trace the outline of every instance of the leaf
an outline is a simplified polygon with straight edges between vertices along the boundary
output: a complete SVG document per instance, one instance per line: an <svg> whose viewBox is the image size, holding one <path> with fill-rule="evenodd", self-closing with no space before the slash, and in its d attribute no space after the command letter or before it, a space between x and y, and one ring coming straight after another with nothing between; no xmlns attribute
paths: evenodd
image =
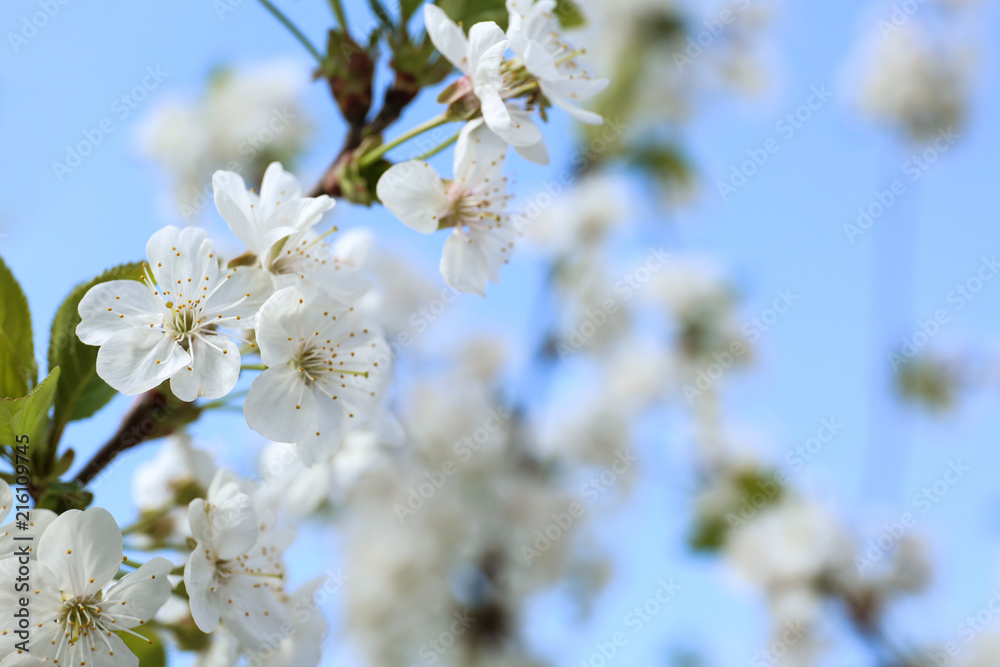
<svg viewBox="0 0 1000 667"><path fill-rule="evenodd" d="M506 30L509 17L504 0L438 0L434 2L454 21L462 26L466 32L476 23L484 21L495 21L502 30Z"/></svg>
<svg viewBox="0 0 1000 667"><path fill-rule="evenodd" d="M136 664L142 667L166 667L167 659L165 647L155 628L150 625L139 626L131 629L129 633L123 632L118 633L129 649L138 659ZM137 637L130 633L136 633L144 638Z"/></svg>
<svg viewBox="0 0 1000 667"><path fill-rule="evenodd" d="M587 23L586 17L578 5L572 0L557 0L554 12L562 28L567 29L581 27Z"/></svg>
<svg viewBox="0 0 1000 667"><path fill-rule="evenodd" d="M42 444L49 411L52 406L60 372L56 366L45 379L29 395L19 398L0 398L0 443L10 445L16 442L16 436L29 435L27 443L31 448Z"/></svg>
<svg viewBox="0 0 1000 667"><path fill-rule="evenodd" d="M27 300L20 286L4 261L0 258L0 397L18 398L26 395L37 382L37 364L34 357L31 320Z"/></svg>
<svg viewBox="0 0 1000 667"><path fill-rule="evenodd" d="M56 444L67 422L92 416L117 393L96 374L97 347L84 344L76 335L76 328L81 319L78 313L79 302L90 288L100 283L121 279L138 279L143 275L142 263L129 263L110 269L98 277L75 288L59 307L52 324L48 355L49 368L58 367L62 370L56 390L52 445Z"/></svg>

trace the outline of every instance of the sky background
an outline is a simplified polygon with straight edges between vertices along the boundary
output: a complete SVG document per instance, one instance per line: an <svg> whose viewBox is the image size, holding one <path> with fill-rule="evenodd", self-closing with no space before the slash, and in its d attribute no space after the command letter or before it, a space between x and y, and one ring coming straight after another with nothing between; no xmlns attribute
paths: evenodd
<svg viewBox="0 0 1000 667"><path fill-rule="evenodd" d="M958 411L939 419L900 407L884 396L888 349L943 307L951 317L933 341L938 347L971 351L970 364L985 375L997 375L1000 278L990 282L958 313L946 296L1000 250L996 234L1000 98L997 82L1000 17L995 3L988 3L979 36L983 47L968 118L959 140L863 235L850 242L843 228L897 177L915 149L857 117L842 74L844 59L861 28L872 29L869 4L855 0L776 4L768 38L770 89L756 101L719 99L703 106L682 136L701 183L695 200L667 215L653 212L654 193L637 190L637 203L648 229L658 226L672 251L709 254L728 268L745 297L741 312L747 319L764 311L782 288L800 297L760 339L756 366L727 375L726 410L733 430L778 461L815 434L824 417L844 424L842 430L791 483L831 504L856 528L873 536L907 510L918 515L918 530L929 537L937 575L930 593L894 612L890 628L916 640L952 639L956 624L985 605L999 585L1000 489L996 481L1000 424L995 381L965 392ZM259 63L283 56L310 67L298 44L255 2L234 0L221 19L210 2L62 4L44 27L15 50L8 39L42 4L11 0L0 5L4 38L0 48L0 181L7 184L0 202L0 252L26 290L33 313L37 351L43 360L52 314L73 286L116 264L142 257L147 238L162 225L179 222L163 204L166 180L135 148L140 121L169 95L198 95L207 74L218 65ZM696 648L714 665L744 665L770 642L760 595L737 584L715 558L692 557L684 546L691 513L690 439L675 419L659 416L642 424L641 476L627 505L593 507L594 531L616 565L612 579L585 620L558 594L542 596L527 617L528 634L563 667L589 660L595 643L624 628L624 614L654 595L664 577L682 585L681 593L630 640L613 665L667 664L673 651ZM486 299L465 295L430 335L451 341L473 328L491 330L511 340L514 377L539 332L532 314L540 278L536 257L520 251ZM412 255L434 276L442 238L413 235L383 210L340 205L331 219L343 229L366 225ZM306 103L318 127L313 146L297 167L304 184L316 181L339 143L341 127L323 84L308 89ZM229 463L243 470L260 443L237 415L220 415L196 430ZM112 433L129 400L119 397L97 417L71 425L64 440L83 453L93 450ZM155 452L155 445L127 455L97 489L97 504L128 508L130 470ZM722 202L714 184L773 136L781 146L743 187ZM303 581L327 568L332 545L307 531L293 550L293 581ZM115 127L80 165L59 179L51 165L107 117ZM972 468L926 515L913 505L913 495L940 477L956 459ZM834 94L792 137L782 137L775 124L806 101L813 86L825 86ZM287 12L317 44L330 21L324 2L283 2ZM141 82L150 66L168 75L125 119L112 110L115 100ZM554 171L514 158L509 166L520 194ZM564 115L546 129L551 155L568 157L574 138ZM397 125L404 129L432 114L433 95L427 94ZM358 664L336 635L328 664ZM858 664L858 648L846 645L829 664ZM435 163L446 173L450 156Z"/></svg>

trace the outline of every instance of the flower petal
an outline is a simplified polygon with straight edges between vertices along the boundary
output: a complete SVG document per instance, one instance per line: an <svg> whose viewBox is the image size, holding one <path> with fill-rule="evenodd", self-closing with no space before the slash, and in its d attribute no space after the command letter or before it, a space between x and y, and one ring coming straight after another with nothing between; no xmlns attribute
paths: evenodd
<svg viewBox="0 0 1000 667"><path fill-rule="evenodd" d="M391 166L380 178L376 187L377 195L384 205L405 224L424 235L437 231L439 219L448 213L451 203L446 194L446 188L436 171L427 163L415 160L411 160Z"/></svg>
<svg viewBox="0 0 1000 667"><path fill-rule="evenodd" d="M442 9L435 5L429 3L424 5L424 17L426 30L434 46L456 67L464 73L469 73L468 42L461 28L453 21L447 15Z"/></svg>
<svg viewBox="0 0 1000 667"><path fill-rule="evenodd" d="M5 520L13 504L13 493L8 483L4 480L0 480L0 522Z"/></svg>
<svg viewBox="0 0 1000 667"><path fill-rule="evenodd" d="M168 599L171 594L172 587L167 575L173 570L173 564L165 558L157 557L144 564L137 570L126 575L108 591L101 603L102 617L114 619L116 627L128 629L152 618Z"/></svg>
<svg viewBox="0 0 1000 667"><path fill-rule="evenodd" d="M169 334L159 329L138 327L120 332L111 337L99 349L96 366L98 375L113 388L127 395L135 395L153 388L179 371L190 363L192 357Z"/></svg>
<svg viewBox="0 0 1000 667"><path fill-rule="evenodd" d="M191 555L184 568L184 580L186 589L188 593L192 618L197 626L202 632L211 633L218 627L221 616L216 598L210 590L215 581L216 571L214 562L202 551L195 550Z"/></svg>
<svg viewBox="0 0 1000 667"><path fill-rule="evenodd" d="M254 207L257 203L248 191L241 176L233 172L219 170L213 176L212 183L216 208L231 230L247 247L251 251L258 255L266 251L260 232Z"/></svg>
<svg viewBox="0 0 1000 667"><path fill-rule="evenodd" d="M282 165L278 162L272 162L267 168L262 179L259 198L260 204L260 219L265 220L269 219L275 210L279 207L281 203L291 201L302 197L302 188L296 177L283 169Z"/></svg>
<svg viewBox="0 0 1000 667"><path fill-rule="evenodd" d="M193 337L190 346L191 362L171 377L171 391L182 401L190 402L199 397L218 399L231 392L239 377L241 363L239 349L234 341L225 336L208 333Z"/></svg>
<svg viewBox="0 0 1000 667"><path fill-rule="evenodd" d="M269 368L254 380L249 393L244 402L244 413L250 428L268 438L279 442L294 443L303 438L311 429L315 430L316 420L316 405L312 392L307 391L302 375L296 370L286 365Z"/></svg>
<svg viewBox="0 0 1000 667"><path fill-rule="evenodd" d="M452 233L445 243L440 264L440 271L446 283L458 291L476 293L484 297L488 274L482 254L479 250L466 235L459 233Z"/></svg>
<svg viewBox="0 0 1000 667"><path fill-rule="evenodd" d="M123 544L121 531L111 514L103 508L90 508L84 511L69 510L56 518L43 533L38 544L38 561L60 578L63 590L81 599L95 594L112 581L122 562Z"/></svg>
<svg viewBox="0 0 1000 667"><path fill-rule="evenodd" d="M134 327L162 323L162 303L153 294L152 290L145 284L134 280L115 280L98 284L87 291L77 307L82 320L76 328L76 332L81 341L89 345L102 345L113 335L123 330Z"/></svg>

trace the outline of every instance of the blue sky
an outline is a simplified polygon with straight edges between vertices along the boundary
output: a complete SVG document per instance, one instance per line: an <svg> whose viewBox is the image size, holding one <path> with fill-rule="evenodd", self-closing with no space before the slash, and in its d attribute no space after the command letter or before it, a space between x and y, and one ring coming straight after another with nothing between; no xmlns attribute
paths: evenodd
<svg viewBox="0 0 1000 667"><path fill-rule="evenodd" d="M997 582L1000 495L991 472L1000 460L994 444L1000 432L996 384L968 392L957 413L937 420L898 407L879 390L889 368L885 352L941 308L950 314L934 344L980 350L973 363L984 370L995 362L1000 280L990 282L959 311L947 296L1000 249L994 234L999 193L992 180L1000 144L997 35L1000 17L994 4L981 26L983 50L967 124L957 142L914 183L902 171L915 150L857 118L839 72L849 46L866 20L866 2L828 0L809 4L784 2L775 11L771 90L755 102L718 100L696 115L684 138L701 180L700 197L658 223L674 249L710 253L729 267L746 297L743 312L748 319L769 306L777 290L790 290L800 299L761 336L758 363L750 372L731 374L726 406L730 422L758 433L775 460L813 435L824 417L837 419L845 428L792 482L837 506L855 526L874 534L914 506L913 496L959 459L973 470L918 521L931 540L938 573L932 591L917 604L903 606L893 624L915 638L948 637L956 623L985 604ZM46 3L15 0L0 7L5 36L0 48L0 182L9 183L0 206L0 251L26 289L34 313L37 348L44 351L50 317L71 287L112 265L141 257L148 236L170 220L160 205L165 182L134 148L138 121L169 93L195 94L214 66L290 57L310 66L299 46L252 0L230 0L221 19L211 2L60 4L47 23L15 50L8 37ZM744 664L767 643L760 598L735 587L715 561L688 556L684 550L692 481L683 471L690 458L676 420L661 418L644 425L641 453L644 474L627 508L594 508L601 542L614 553L619 569L583 625L556 596L545 597L530 614L530 633L552 649L560 665L575 665L592 655L592 644L622 628L627 611L656 593L661 577L678 581L683 591L628 642L616 664L663 664L671 647L703 648L719 665ZM515 341L537 334L532 319L539 267L523 252L485 300L466 296L441 328L492 326ZM370 225L434 270L441 240L411 235L384 211L338 206L338 226ZM310 87L307 102L321 130L299 170L306 183L321 174L342 131L324 85ZM84 452L104 440L129 402L118 398L102 415L71 427L65 440ZM906 180L906 190L867 233L850 242L843 228L896 179ZM745 185L723 202L714 185L770 138L780 147ZM90 156L60 180L51 165L103 121L113 126ZM131 453L98 490L98 501L114 508L128 495L129 470L152 452ZM326 6L318 2L285 2L289 13L318 44L329 20ZM789 137L776 124L806 101L813 87L826 85L834 95ZM242 448L256 441L233 414L200 434ZM126 117L118 99L142 83L151 68L167 75ZM523 193L547 170L514 160L513 175ZM554 124L548 130L551 153L568 155L571 132ZM414 106L398 127L407 127L429 115L433 99ZM298 576L306 578L317 560L300 547ZM851 664L850 649L831 664Z"/></svg>

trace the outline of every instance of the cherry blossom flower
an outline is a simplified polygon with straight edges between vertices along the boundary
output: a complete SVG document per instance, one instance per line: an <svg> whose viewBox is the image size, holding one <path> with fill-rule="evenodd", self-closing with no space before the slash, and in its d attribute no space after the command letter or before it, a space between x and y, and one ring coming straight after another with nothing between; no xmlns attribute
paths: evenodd
<svg viewBox="0 0 1000 667"><path fill-rule="evenodd" d="M506 145L482 125L467 125L463 130L456 145L454 163L454 180L444 181L431 166L424 162L413 160L395 165L384 173L375 188L382 203L403 222L418 232L429 234L440 228L453 228L453 233L445 243L440 269L446 283L460 291L477 293L484 296L487 281L499 282L499 267L508 262L518 233L505 209L507 201L506 180L502 173Z"/></svg>
<svg viewBox="0 0 1000 667"><path fill-rule="evenodd" d="M257 338L262 360L267 367L254 381L244 404L245 415L250 428L277 442L296 443L313 452L331 442L336 446L348 420L361 420L375 404L386 376L389 355L387 345L376 330L359 321L352 308L316 289L290 287L279 291L264 304L258 317Z"/></svg>
<svg viewBox="0 0 1000 667"><path fill-rule="evenodd" d="M30 594L15 592L13 585L0 587L0 606L5 609L17 609L18 598L29 595L32 623L30 653L5 661L4 665L32 664L28 655L56 664L87 665L94 667L138 667L138 659L131 653L118 633L127 632L151 619L171 594L171 586L167 576L174 566L165 558L155 558L104 590L115 578L122 563L122 534L110 513L99 507L84 511L69 510L54 520L38 541L38 559L32 567ZM0 623L0 653L17 655L21 653L15 646L19 639L15 632L13 615L6 615ZM6 581L15 581L17 559L7 559L0 564L0 573Z"/></svg>
<svg viewBox="0 0 1000 667"><path fill-rule="evenodd" d="M204 229L168 226L155 233L147 244L148 267L145 281L117 280L101 283L90 289L80 302L78 310L82 319L75 332L85 344L100 346L97 359L97 374L114 388L127 395L135 395L153 388L169 378L172 392L183 401L191 401L198 397L220 398L233 389L240 371L240 352L232 337L222 333L219 328L243 328L253 326L253 317L272 288L270 277L264 272L247 267L222 269Z"/></svg>
<svg viewBox="0 0 1000 667"><path fill-rule="evenodd" d="M213 480L205 499L195 499L188 507L188 519L196 545L185 567L184 580L190 599L192 617L198 628L207 633L213 632L221 623L246 648L253 650L271 633L291 621L282 600L285 572L281 558L283 550L291 541L291 533L278 527L276 517L259 504L250 485L227 470L219 470Z"/></svg>
<svg viewBox="0 0 1000 667"><path fill-rule="evenodd" d="M548 156L540 129L531 119L531 112L520 107L508 98L515 93L505 81L503 56L508 47L508 41L503 32L494 22L480 22L472 26L467 37L460 26L451 20L443 10L432 4L424 4L424 15L427 32L435 46L466 77L459 81L458 91L469 85L480 103L482 116L477 122L483 122L504 141L513 146L527 159L543 164L548 164Z"/></svg>
<svg viewBox="0 0 1000 667"><path fill-rule="evenodd" d="M538 82L539 87L547 99L582 122L597 124L604 123L600 115L580 108L576 103L592 97L608 86L608 79L594 79L586 66L576 58L582 53L563 40L558 21L554 14L556 0L507 0L506 4L510 15L507 37L511 48L523 62L525 68Z"/></svg>
<svg viewBox="0 0 1000 667"><path fill-rule="evenodd" d="M276 162L269 165L265 173L259 195L247 189L240 175L227 171L217 171L212 178L216 206L234 234L245 244L254 257L254 264L272 274L276 290L303 281L321 286L336 298L354 301L371 287L359 270L360 260L349 253L356 248L344 246L336 254L313 229L336 202L325 194L315 198L304 196L299 181Z"/></svg>

